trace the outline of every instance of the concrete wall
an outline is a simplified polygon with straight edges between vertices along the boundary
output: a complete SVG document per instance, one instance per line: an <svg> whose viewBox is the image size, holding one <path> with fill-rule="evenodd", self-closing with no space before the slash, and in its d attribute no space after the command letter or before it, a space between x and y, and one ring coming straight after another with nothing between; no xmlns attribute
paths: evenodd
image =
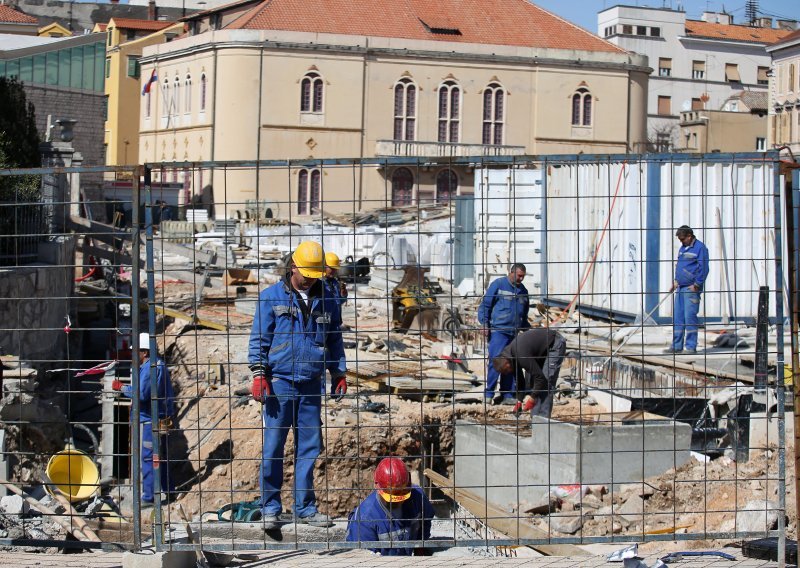
<svg viewBox="0 0 800 568"><path fill-rule="evenodd" d="M499 507L515 506L521 501L540 503L549 492L551 486L574 484L589 484L618 485L642 480L686 463L690 459L691 426L669 420L623 424L619 422L608 424L577 425L534 417L531 437L524 437L489 426L459 420L456 425L455 468L455 486L474 492Z"/></svg>
<svg viewBox="0 0 800 568"><path fill-rule="evenodd" d="M43 244L43 257L54 263L18 267L0 270L0 347L5 353L16 355L36 366L43 366L66 359L68 335L63 331L66 322L65 317L71 311L69 298L73 295L74 263L74 241L71 239Z"/></svg>

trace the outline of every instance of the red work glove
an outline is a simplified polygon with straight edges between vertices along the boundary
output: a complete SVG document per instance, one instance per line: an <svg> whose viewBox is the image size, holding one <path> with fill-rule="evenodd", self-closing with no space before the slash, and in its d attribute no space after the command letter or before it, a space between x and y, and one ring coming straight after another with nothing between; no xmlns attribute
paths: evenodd
<svg viewBox="0 0 800 568"><path fill-rule="evenodd" d="M333 400L338 401L342 400L347 391L346 375L342 375L337 377L332 378L331 393Z"/></svg>
<svg viewBox="0 0 800 568"><path fill-rule="evenodd" d="M116 379L115 378L112 382L111 386L112 390L117 391L121 391L123 386L123 384L120 380Z"/></svg>
<svg viewBox="0 0 800 568"><path fill-rule="evenodd" d="M253 377L251 392L254 399L259 402L265 402L266 398L272 395L272 390L269 381L262 375L258 375Z"/></svg>
<svg viewBox="0 0 800 568"><path fill-rule="evenodd" d="M515 405L512 412L516 416L520 416L524 412L530 412L534 408L536 404L536 400L532 397L530 395L526 395L522 401L518 401Z"/></svg>

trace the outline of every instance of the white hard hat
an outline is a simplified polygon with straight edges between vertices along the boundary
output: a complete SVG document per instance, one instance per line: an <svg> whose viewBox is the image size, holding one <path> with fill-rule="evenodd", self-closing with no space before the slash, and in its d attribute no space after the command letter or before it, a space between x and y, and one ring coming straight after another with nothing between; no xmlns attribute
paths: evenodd
<svg viewBox="0 0 800 568"><path fill-rule="evenodd" d="M150 338L149 333L145 332L141 332L139 335L139 350L150 350Z"/></svg>

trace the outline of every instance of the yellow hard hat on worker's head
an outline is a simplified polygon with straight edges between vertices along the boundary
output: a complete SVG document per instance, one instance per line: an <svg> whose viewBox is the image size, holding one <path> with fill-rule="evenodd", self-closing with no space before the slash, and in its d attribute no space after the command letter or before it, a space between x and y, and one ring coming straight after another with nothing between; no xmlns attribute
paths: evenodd
<svg viewBox="0 0 800 568"><path fill-rule="evenodd" d="M331 252L327 252L325 255L325 265L330 268L337 269L337 270L341 267L340 258L335 253Z"/></svg>
<svg viewBox="0 0 800 568"><path fill-rule="evenodd" d="M302 275L307 278L320 278L323 276L324 262L324 256L322 247L319 243L312 241L305 241L299 244L292 255L292 261Z"/></svg>

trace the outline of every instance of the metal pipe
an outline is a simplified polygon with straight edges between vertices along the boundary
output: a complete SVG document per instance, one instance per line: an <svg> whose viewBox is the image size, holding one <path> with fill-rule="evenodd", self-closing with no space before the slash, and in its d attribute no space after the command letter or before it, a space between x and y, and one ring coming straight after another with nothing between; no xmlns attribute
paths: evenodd
<svg viewBox="0 0 800 568"><path fill-rule="evenodd" d="M140 178L143 172L143 166L137 166L134 171L132 183L132 238L131 255L133 259L131 278L131 311L132 333L131 343L132 347L131 384L132 393L130 417L131 431L131 457L132 463L131 474L133 509L133 529L134 549L139 551L142 547L141 520L141 490L139 482L140 474L140 426L139 421L140 403L138 395L139 389L139 367L141 362L139 357L140 309L140 250L141 246L139 229L140 219L139 203L140 199Z"/></svg>

